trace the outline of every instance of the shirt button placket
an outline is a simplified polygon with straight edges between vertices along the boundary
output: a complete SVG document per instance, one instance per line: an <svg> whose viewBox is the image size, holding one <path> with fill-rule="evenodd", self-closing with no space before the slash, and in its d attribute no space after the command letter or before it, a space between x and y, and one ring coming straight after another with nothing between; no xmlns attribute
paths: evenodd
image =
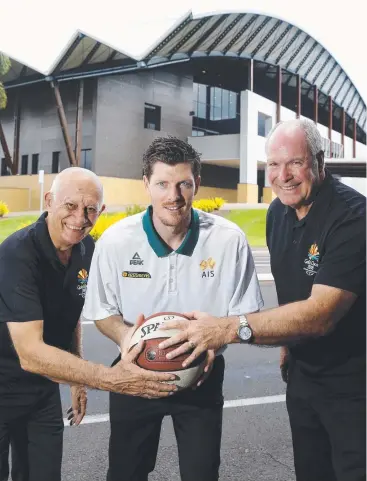
<svg viewBox="0 0 367 481"><path fill-rule="evenodd" d="M177 270L176 268L177 254L174 253L169 256L169 284L168 291L171 292L176 292L177 286Z"/></svg>

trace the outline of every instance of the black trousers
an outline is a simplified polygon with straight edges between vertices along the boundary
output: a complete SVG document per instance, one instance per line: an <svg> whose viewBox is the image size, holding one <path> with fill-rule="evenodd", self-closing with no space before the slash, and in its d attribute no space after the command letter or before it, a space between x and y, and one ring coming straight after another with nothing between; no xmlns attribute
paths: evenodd
<svg viewBox="0 0 367 481"><path fill-rule="evenodd" d="M294 461L297 481L366 481L366 405L365 384L362 379L354 389L343 390L343 384L327 391L310 389L308 391L303 379L301 389L295 389L297 380L292 378L292 372L286 398L291 429L294 454Z"/></svg>
<svg viewBox="0 0 367 481"><path fill-rule="evenodd" d="M8 421L1 418L0 423L0 481L7 481L9 474L9 446L11 443L11 450L12 464L11 473L13 481L61 481L61 467L63 443L63 424L61 404L59 389L56 385L55 388L34 405L31 411L18 417L14 416Z"/></svg>
<svg viewBox="0 0 367 481"><path fill-rule="evenodd" d="M213 369L208 379L196 390L189 389L176 394L168 398L157 400L152 400L110 393L110 416L111 430L109 448L109 467L106 481L147 481L149 473L154 470L157 454L162 420L167 414L172 417L173 424L178 447L180 474L182 481L215 481L219 480L220 451L222 428L223 397L222 388L224 373L224 361L223 356L218 356L215 361Z"/></svg>

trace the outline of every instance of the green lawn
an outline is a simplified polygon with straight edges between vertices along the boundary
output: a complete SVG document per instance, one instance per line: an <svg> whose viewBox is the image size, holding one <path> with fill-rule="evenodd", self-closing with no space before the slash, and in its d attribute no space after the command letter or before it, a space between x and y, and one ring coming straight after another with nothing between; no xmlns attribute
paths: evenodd
<svg viewBox="0 0 367 481"><path fill-rule="evenodd" d="M225 213L225 217L237 224L245 233L249 242L252 247L257 247L266 246L265 237L265 231L266 209L255 210L235 210ZM39 217L37 216L24 215L24 216L5 218L0 218L0 243L18 228L28 223L34 222Z"/></svg>
<svg viewBox="0 0 367 481"><path fill-rule="evenodd" d="M254 209L252 210L234 210L229 212L225 217L235 223L245 232L248 241L251 247L266 247L266 230L265 226L266 222L266 217L267 209Z"/></svg>
<svg viewBox="0 0 367 481"><path fill-rule="evenodd" d="M23 224L27 224L33 222L39 217L35 215L25 215L23 216L6 218L0 218L0 243L7 237L15 231L20 227L23 227Z"/></svg>

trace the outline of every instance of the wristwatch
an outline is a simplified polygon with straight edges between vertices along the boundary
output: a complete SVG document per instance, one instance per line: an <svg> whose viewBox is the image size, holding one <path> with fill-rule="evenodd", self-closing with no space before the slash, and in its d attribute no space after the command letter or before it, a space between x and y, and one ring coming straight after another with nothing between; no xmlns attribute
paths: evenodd
<svg viewBox="0 0 367 481"><path fill-rule="evenodd" d="M239 315L239 326L237 332L237 334L239 338L241 343L251 343L253 340L253 332L251 328L248 323L246 316L242 315Z"/></svg>

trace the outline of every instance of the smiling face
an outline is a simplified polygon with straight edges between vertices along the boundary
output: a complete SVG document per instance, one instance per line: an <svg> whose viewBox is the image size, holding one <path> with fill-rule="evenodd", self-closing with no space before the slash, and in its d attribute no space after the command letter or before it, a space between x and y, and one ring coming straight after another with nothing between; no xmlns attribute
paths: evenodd
<svg viewBox="0 0 367 481"><path fill-rule="evenodd" d="M47 221L51 238L56 248L63 250L79 243L83 238L87 236L95 224L100 214L104 209L105 205L102 205L102 191L100 186L90 177L83 175L79 175L76 171L74 176L69 175L65 176L59 184L55 193L50 192L46 194L46 208L48 212Z"/></svg>
<svg viewBox="0 0 367 481"><path fill-rule="evenodd" d="M200 177L194 177L190 163L182 162L175 165L169 165L159 161L154 164L150 179L144 176L144 182L146 189L150 196L154 217L165 226L176 228L181 225L187 225L190 219L191 209L193 200L200 184Z"/></svg>
<svg viewBox="0 0 367 481"><path fill-rule="evenodd" d="M275 131L269 140L267 148L267 169L269 182L274 192L279 198L283 204L298 209L307 204L307 200L310 198L314 185L320 183L320 175L317 164L313 159L309 151L304 131L298 127L291 127L281 125Z"/></svg>

